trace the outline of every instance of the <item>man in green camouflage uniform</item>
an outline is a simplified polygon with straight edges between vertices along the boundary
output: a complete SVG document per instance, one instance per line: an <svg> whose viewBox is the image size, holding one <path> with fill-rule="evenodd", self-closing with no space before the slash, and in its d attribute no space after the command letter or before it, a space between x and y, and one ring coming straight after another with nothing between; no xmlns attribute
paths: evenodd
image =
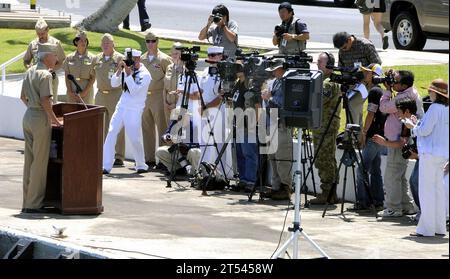
<svg viewBox="0 0 450 279"><path fill-rule="evenodd" d="M335 156L336 150L336 145L335 141L337 136L340 123L340 116L341 106L340 104L334 116L333 113L339 98L340 92L339 84L331 82L329 78L332 72L332 70L326 68L327 65L334 65L335 60L332 54L326 53L321 53L318 58L317 62L319 70L323 72L324 76L322 105L323 109L321 126L319 129L313 130L313 141L316 154L317 148L323 136L324 140L315 161L315 166L318 170L321 183L320 188L321 186L322 193L318 194L317 198L310 200L311 204L325 204L333 183L339 181L338 179L339 175ZM337 203L338 201L335 188L330 201L330 203ZM324 136L325 131L329 122L330 118L333 118L329 129L326 135Z"/></svg>

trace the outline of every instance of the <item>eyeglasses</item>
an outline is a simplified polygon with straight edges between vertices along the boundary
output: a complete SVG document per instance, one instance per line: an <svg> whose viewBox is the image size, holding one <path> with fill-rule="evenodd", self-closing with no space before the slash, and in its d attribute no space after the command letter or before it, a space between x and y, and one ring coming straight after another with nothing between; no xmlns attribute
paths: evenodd
<svg viewBox="0 0 450 279"><path fill-rule="evenodd" d="M215 57L223 54L219 53L212 53L207 55L210 57Z"/></svg>
<svg viewBox="0 0 450 279"><path fill-rule="evenodd" d="M158 41L156 40L146 40L146 43L155 43Z"/></svg>

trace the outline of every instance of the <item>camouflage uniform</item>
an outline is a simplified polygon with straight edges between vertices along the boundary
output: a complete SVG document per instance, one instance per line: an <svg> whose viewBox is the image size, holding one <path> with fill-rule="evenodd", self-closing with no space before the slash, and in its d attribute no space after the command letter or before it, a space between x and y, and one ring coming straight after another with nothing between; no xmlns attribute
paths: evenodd
<svg viewBox="0 0 450 279"><path fill-rule="evenodd" d="M336 147L335 141L337 136L340 124L340 117L341 105L339 105L335 116L321 146L315 162L315 166L318 170L320 179L321 181L322 197L326 199L330 191L333 182L338 180L337 162L335 157ZM339 84L331 82L328 78L324 80L323 87L323 102L322 106L323 108L321 126L319 129L313 130L313 143L316 151L321 139L325 132L328 123L333 114L334 109L337 103L340 92ZM317 200L321 199L320 195Z"/></svg>

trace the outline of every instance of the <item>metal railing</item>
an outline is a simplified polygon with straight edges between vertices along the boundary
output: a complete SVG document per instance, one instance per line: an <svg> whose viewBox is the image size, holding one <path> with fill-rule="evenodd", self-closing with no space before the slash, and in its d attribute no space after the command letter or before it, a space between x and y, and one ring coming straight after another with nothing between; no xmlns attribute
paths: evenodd
<svg viewBox="0 0 450 279"><path fill-rule="evenodd" d="M0 65L0 68L2 72L2 80L1 93L0 95L4 95L4 88L6 80L6 68L16 62L22 59L25 55L26 51L25 51L11 59L4 63Z"/></svg>

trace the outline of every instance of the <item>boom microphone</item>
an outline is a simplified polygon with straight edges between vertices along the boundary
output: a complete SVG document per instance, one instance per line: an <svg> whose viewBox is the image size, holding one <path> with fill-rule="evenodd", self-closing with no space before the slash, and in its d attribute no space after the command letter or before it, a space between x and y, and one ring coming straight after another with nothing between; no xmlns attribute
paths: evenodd
<svg viewBox="0 0 450 279"><path fill-rule="evenodd" d="M76 88L76 93L78 94L82 92L82 89L81 88L76 81L73 75L72 74L68 74L67 77L75 86Z"/></svg>

